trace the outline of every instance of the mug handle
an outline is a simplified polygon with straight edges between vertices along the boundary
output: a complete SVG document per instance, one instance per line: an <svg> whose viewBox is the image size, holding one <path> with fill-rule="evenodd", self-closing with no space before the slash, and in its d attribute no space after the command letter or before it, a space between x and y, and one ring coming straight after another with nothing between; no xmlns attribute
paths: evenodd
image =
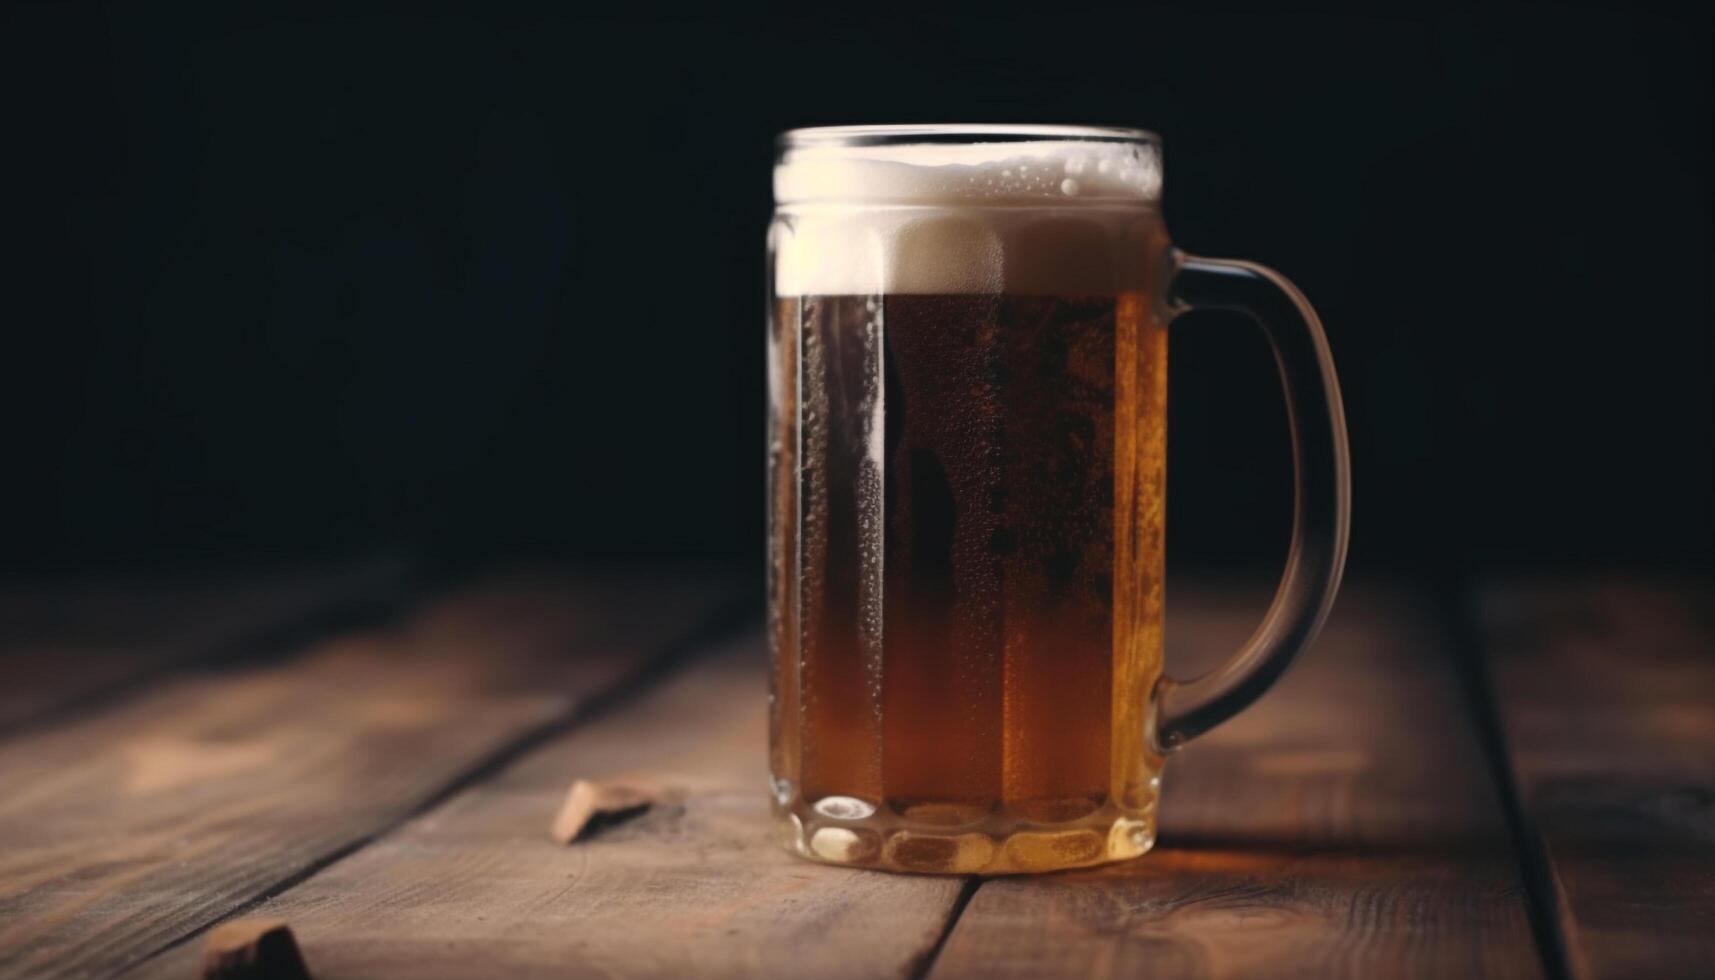
<svg viewBox="0 0 1715 980"><path fill-rule="evenodd" d="M1152 693L1155 747L1165 754L1235 715L1260 697L1314 638L1328 615L1341 579L1347 549L1350 515L1350 466L1343 408L1334 366L1321 323L1303 294L1281 274L1251 262L1196 257L1173 251L1169 314L1174 317L1195 308L1243 312L1261 327L1273 349L1284 389L1294 460L1293 528L1285 572L1263 621L1243 647L1221 666L1186 682L1162 676Z"/></svg>

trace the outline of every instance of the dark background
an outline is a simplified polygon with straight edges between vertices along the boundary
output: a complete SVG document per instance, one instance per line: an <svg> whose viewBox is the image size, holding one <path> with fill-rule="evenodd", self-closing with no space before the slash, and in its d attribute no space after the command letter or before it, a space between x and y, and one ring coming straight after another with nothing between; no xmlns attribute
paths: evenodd
<svg viewBox="0 0 1715 980"><path fill-rule="evenodd" d="M567 12L303 12L60 4L10 6L0 48L6 68L1 385L6 468L0 475L0 557L7 573L144 564L266 562L386 551L456 562L523 556L716 558L762 565L762 260L774 132L796 125L896 121L1089 122L1146 125L1166 140L1166 215L1187 250L1262 260L1293 277L1321 309L1342 374L1355 452L1354 563L1372 569L1486 564L1708 562L1715 532L1712 76L1709 4L1688 14L1538 6L1367 16L1237 9L1088 11L1062 4L997 17L993 6L946 14L846 5L843 13L581 19ZM1289 493L1283 411L1264 342L1245 323L1199 314L1176 327L1172 366L1171 545L1176 563L1247 564L1280 560Z"/></svg>

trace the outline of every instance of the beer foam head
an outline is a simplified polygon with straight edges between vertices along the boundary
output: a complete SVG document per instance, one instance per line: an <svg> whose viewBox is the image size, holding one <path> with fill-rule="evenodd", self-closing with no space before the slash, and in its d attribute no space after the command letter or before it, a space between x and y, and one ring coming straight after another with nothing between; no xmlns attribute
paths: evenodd
<svg viewBox="0 0 1715 980"><path fill-rule="evenodd" d="M786 136L773 179L780 213L771 234L776 257L775 290L778 295L983 292L1100 294L1136 287L1145 277L1151 250L1162 236L1155 208L1162 182L1158 143L1141 132L1068 128L868 127L799 131ZM960 141L913 140L914 133Z"/></svg>

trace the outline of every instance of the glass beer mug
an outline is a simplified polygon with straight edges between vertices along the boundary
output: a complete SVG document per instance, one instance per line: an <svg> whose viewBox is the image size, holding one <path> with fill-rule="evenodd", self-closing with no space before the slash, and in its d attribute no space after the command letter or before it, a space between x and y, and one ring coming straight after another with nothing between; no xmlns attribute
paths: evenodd
<svg viewBox="0 0 1715 980"><path fill-rule="evenodd" d="M1349 474L1341 399L1322 328L1304 297L1279 274L1251 263L1190 257L1171 246L1159 211L1162 171L1158 138L1140 130L1060 126L869 126L792 130L779 140L770 249L768 477L772 780L779 826L788 849L823 862L915 872L1039 872L1135 857L1153 846L1160 775L1168 753L1256 700L1316 634L1336 593L1348 540ZM1162 677L1167 324L1192 308L1243 310L1260 325L1275 349L1289 412L1295 463L1294 527L1285 576L1259 630L1224 666L1187 682Z"/></svg>

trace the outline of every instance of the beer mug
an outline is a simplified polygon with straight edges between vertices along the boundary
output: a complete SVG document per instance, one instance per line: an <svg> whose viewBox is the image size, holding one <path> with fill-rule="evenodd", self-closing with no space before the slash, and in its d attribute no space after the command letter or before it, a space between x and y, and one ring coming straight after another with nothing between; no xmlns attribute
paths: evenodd
<svg viewBox="0 0 1715 980"><path fill-rule="evenodd" d="M768 445L772 794L780 832L788 849L821 862L915 872L999 873L1049 871L1135 857L1153 846L1160 775L1170 752L1255 701L1314 637L1328 613L1343 569L1349 516L1349 465L1340 396L1324 333L1308 301L1282 275L1252 263L1190 256L1171 246L1159 210L1163 171L1158 137L1138 129L952 125L803 128L780 137L773 178L777 209L769 232ZM1189 681L1162 677L1167 325L1181 311L1212 308L1242 311L1259 324L1274 348L1289 412L1295 467L1294 523L1286 572L1260 628L1225 665Z"/></svg>

